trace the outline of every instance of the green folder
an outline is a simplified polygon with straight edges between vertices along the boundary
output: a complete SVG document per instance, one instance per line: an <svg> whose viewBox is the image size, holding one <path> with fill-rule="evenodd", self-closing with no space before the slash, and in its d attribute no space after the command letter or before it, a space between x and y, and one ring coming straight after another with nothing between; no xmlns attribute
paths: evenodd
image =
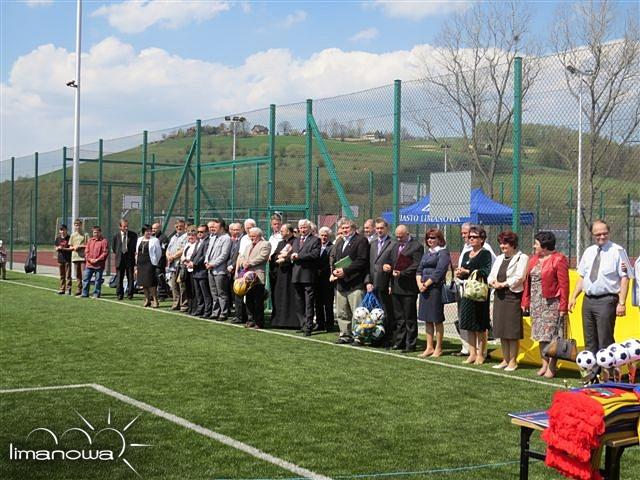
<svg viewBox="0 0 640 480"><path fill-rule="evenodd" d="M334 266L334 270L340 268L344 269L348 267L352 264L352 259L348 256L347 256L335 262Z"/></svg>

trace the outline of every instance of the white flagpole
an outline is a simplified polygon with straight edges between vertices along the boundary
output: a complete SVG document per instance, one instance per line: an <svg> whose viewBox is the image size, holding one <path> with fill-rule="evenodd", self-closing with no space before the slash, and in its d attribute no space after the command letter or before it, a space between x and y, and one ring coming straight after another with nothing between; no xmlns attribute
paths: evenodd
<svg viewBox="0 0 640 480"><path fill-rule="evenodd" d="M79 186L80 134L80 94L81 82L80 78L81 66L81 32L82 0L77 0L76 44L76 68L75 85L76 89L75 96L75 111L74 134L74 148L73 165L72 188L72 222L79 217Z"/></svg>

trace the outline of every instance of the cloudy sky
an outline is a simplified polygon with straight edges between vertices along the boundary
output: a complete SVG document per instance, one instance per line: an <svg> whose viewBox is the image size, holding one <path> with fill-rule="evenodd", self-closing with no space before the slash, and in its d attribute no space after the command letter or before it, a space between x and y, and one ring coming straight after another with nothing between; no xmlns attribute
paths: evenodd
<svg viewBox="0 0 640 480"><path fill-rule="evenodd" d="M418 78L417 57L431 49L444 19L471 6L467 1L394 2L380 1L327 2L140 1L110 2L97 0L84 2L83 15L81 143L159 129L257 108L352 92L390 83L396 78L408 80ZM75 76L75 31L76 1L40 0L1 1L1 31L0 84L1 104L0 159L55 149L73 143L74 90L64 85ZM534 8L533 30L548 30L559 2L539 1Z"/></svg>

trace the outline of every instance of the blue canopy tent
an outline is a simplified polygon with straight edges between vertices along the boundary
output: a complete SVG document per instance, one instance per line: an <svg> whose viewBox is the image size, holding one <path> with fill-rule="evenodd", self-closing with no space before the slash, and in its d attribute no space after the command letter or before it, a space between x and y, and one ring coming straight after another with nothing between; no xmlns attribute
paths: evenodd
<svg viewBox="0 0 640 480"><path fill-rule="evenodd" d="M480 187L471 191L471 215L468 217L430 217L430 195L426 196L415 203L399 210L399 223L404 224L461 224L467 222L486 225L506 225L512 223L513 209L494 200L486 196ZM521 212L521 225L532 225L534 222L534 214L531 212ZM393 212L383 212L382 217L390 223L393 223Z"/></svg>

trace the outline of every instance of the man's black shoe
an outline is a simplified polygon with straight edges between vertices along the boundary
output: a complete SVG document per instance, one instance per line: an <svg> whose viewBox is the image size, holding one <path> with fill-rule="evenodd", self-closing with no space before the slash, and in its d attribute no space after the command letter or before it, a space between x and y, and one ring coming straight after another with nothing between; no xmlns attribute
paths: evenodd
<svg viewBox="0 0 640 480"><path fill-rule="evenodd" d="M123 295L118 295L117 298L117 300L123 300Z"/></svg>
<svg viewBox="0 0 640 480"><path fill-rule="evenodd" d="M335 344L351 344L352 342L352 340L348 340L343 338L340 338L335 341Z"/></svg>

